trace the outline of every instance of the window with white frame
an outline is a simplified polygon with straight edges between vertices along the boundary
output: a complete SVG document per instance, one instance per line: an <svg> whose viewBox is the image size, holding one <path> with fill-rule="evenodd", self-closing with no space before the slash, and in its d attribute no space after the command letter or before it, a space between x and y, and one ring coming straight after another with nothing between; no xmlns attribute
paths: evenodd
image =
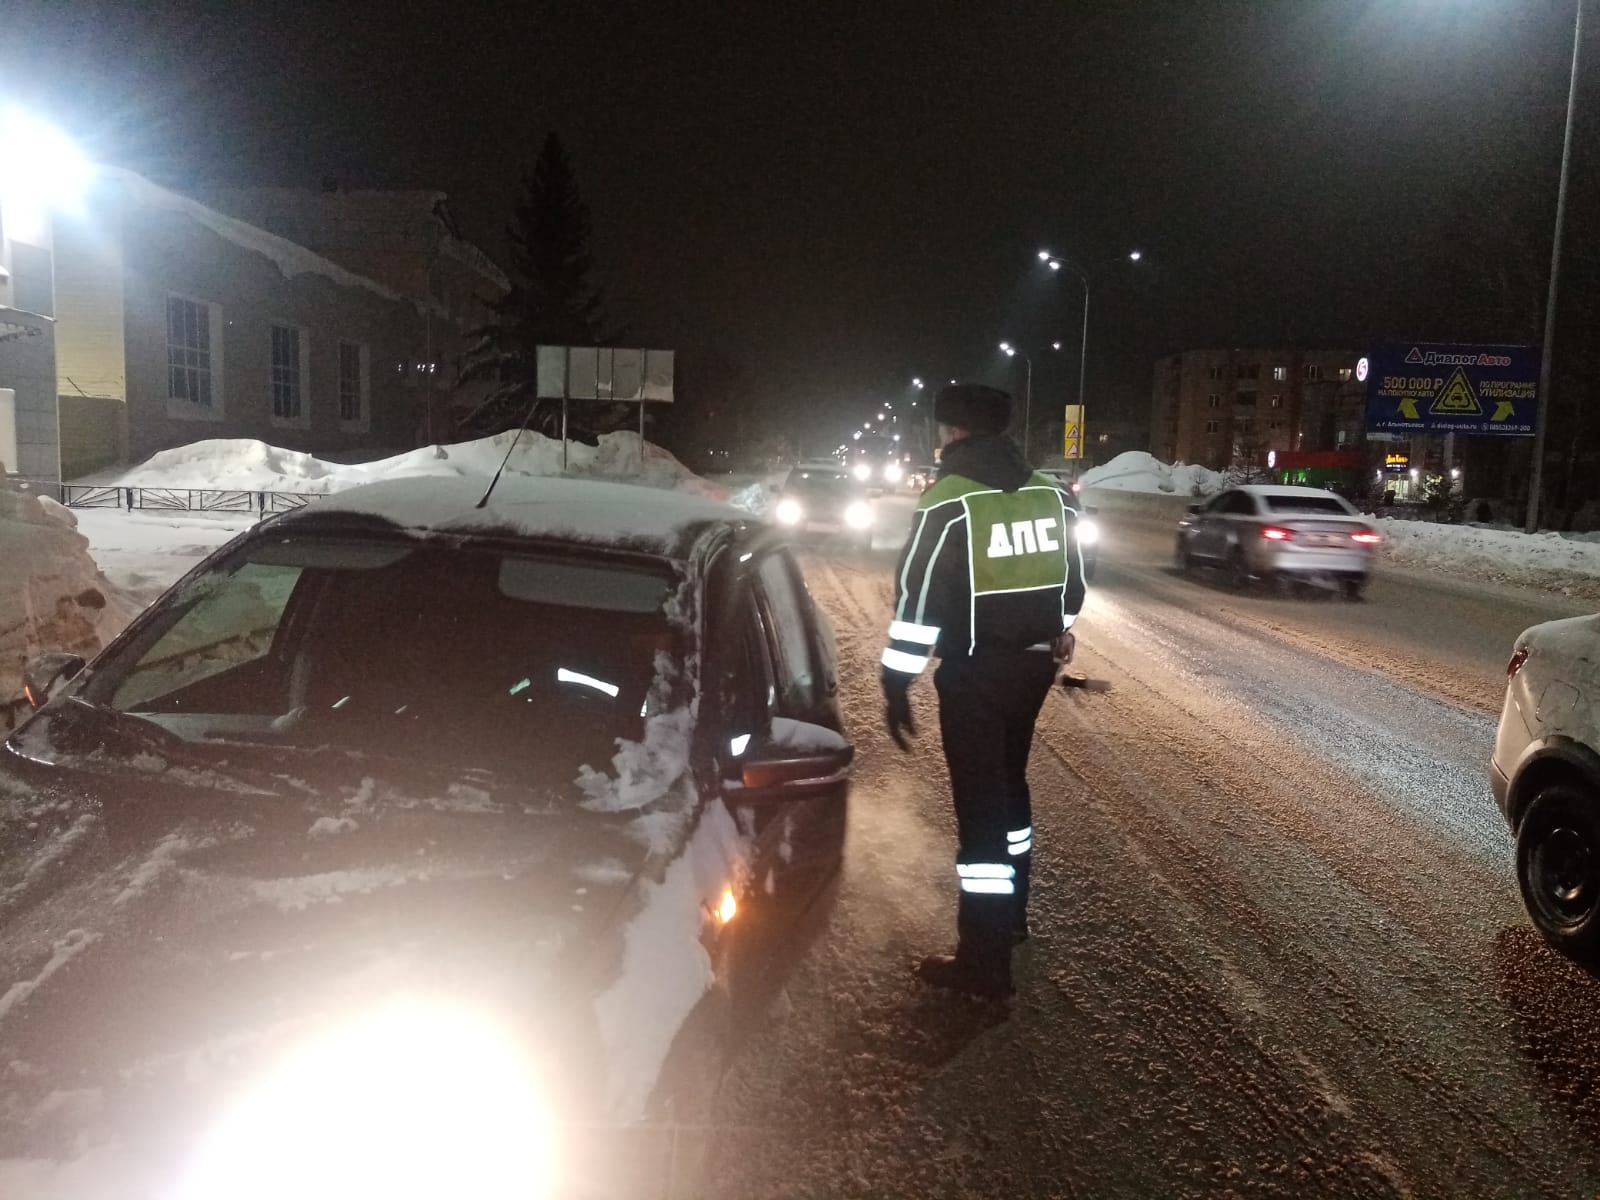
<svg viewBox="0 0 1600 1200"><path fill-rule="evenodd" d="M1208 377L1213 380L1219 380L1224 378L1224 367L1220 365L1213 365L1209 368Z"/></svg>
<svg viewBox="0 0 1600 1200"><path fill-rule="evenodd" d="M1273 366L1273 380L1281 382L1286 380L1288 374L1286 366Z"/></svg>
<svg viewBox="0 0 1600 1200"><path fill-rule="evenodd" d="M367 348L359 343L339 341L338 385L339 421L346 425L364 425L368 419L368 393L369 389Z"/></svg>
<svg viewBox="0 0 1600 1200"><path fill-rule="evenodd" d="M212 316L210 304L170 294L167 299L168 399L192 404L204 409L211 409L215 400L211 322Z"/></svg>
<svg viewBox="0 0 1600 1200"><path fill-rule="evenodd" d="M1213 393L1208 395L1207 402L1209 408L1221 408L1222 399L1220 394Z"/></svg>
<svg viewBox="0 0 1600 1200"><path fill-rule="evenodd" d="M1338 377L1341 382L1347 382L1351 379L1352 373L1352 368L1338 368Z"/></svg>
<svg viewBox="0 0 1600 1200"><path fill-rule="evenodd" d="M1217 420L1208 420L1205 424L1205 432L1208 434L1217 434L1220 430L1220 422Z"/></svg>
<svg viewBox="0 0 1600 1200"><path fill-rule="evenodd" d="M271 327L271 372L272 414L275 419L285 421L298 421L304 415L302 331L296 327L274 324Z"/></svg>
<svg viewBox="0 0 1600 1200"><path fill-rule="evenodd" d="M1282 406L1282 398L1281 394L1272 394L1270 401L1270 407L1274 409L1280 409Z"/></svg>
<svg viewBox="0 0 1600 1200"><path fill-rule="evenodd" d="M1322 369L1320 364L1311 363L1305 365L1305 377L1308 381L1317 382L1322 379Z"/></svg>

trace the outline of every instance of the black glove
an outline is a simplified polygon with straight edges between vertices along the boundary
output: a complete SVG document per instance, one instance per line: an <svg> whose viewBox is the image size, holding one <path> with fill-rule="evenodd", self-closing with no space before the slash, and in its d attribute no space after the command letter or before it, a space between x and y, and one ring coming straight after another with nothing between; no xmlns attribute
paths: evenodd
<svg viewBox="0 0 1600 1200"><path fill-rule="evenodd" d="M881 683L886 702L886 723L890 736L902 751L909 751L911 747L906 735L915 736L916 731L909 699L909 688L914 676L884 667L881 672Z"/></svg>

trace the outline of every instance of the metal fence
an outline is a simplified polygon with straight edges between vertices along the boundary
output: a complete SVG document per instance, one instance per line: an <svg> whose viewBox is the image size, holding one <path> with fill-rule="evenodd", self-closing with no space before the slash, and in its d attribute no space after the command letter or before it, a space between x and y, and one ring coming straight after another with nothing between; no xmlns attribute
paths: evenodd
<svg viewBox="0 0 1600 1200"><path fill-rule="evenodd" d="M113 508L121 510L194 511L245 513L264 515L298 509L319 495L315 493L221 489L193 489L97 485L63 484L61 488L62 503L74 508Z"/></svg>

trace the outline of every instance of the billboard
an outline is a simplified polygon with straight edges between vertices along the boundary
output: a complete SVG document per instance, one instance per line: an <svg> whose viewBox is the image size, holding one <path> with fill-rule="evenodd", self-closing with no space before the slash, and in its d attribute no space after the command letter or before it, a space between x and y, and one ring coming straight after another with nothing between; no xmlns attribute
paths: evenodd
<svg viewBox="0 0 1600 1200"><path fill-rule="evenodd" d="M1356 378L1366 385L1366 432L1409 435L1457 433L1505 436L1532 436L1535 429L1540 354L1537 347L1430 343L1399 343L1378 347L1357 363Z"/></svg>
<svg viewBox="0 0 1600 1200"><path fill-rule="evenodd" d="M673 351L584 346L542 346L537 347L537 396L542 399L567 399L642 402L672 402L674 398L674 378L675 356Z"/></svg>

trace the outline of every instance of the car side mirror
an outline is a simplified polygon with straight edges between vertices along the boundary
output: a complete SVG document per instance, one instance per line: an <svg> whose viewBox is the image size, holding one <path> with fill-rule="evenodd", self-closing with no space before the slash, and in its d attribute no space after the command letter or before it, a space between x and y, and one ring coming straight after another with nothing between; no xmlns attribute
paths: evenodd
<svg viewBox="0 0 1600 1200"><path fill-rule="evenodd" d="M60 651L52 651L38 655L26 664L23 674L23 685L24 695L30 706L36 709L43 707L57 686L75 677L85 666L84 658L76 654Z"/></svg>
<svg viewBox="0 0 1600 1200"><path fill-rule="evenodd" d="M855 749L841 734L825 727L784 718L774 718L771 733L758 744L730 747L744 750L734 758L738 771L730 781L730 790L741 799L803 799L838 788L848 782Z"/></svg>

